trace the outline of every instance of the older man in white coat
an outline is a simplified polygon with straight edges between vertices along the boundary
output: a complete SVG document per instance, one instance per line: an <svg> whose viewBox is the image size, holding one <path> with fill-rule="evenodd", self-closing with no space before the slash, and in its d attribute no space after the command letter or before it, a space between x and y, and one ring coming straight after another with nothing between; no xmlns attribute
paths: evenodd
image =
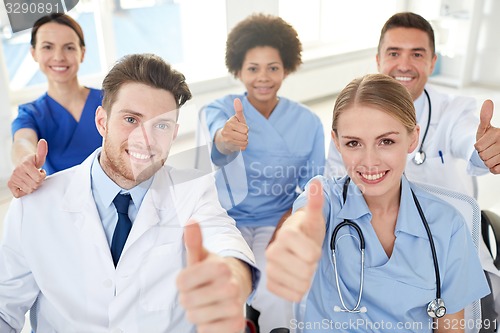
<svg viewBox="0 0 500 333"><path fill-rule="evenodd" d="M440 92L427 85L428 78L433 72L437 59L435 48L434 32L429 22L419 15L410 12L396 14L389 18L382 29L376 58L379 72L395 78L409 90L413 98L419 124L421 129L418 148L409 157L405 173L409 180L435 185L466 194L472 197L477 197L474 176L485 174L489 172L496 174L500 173L500 130L490 125L493 112L493 103L488 100L484 102L479 119L476 114L477 110L475 99L469 97L448 95ZM346 174L341 157L332 141L329 150L325 174L329 176L342 176ZM483 244L482 258L483 269L491 273L490 278L499 281L500 272L495 268L491 257ZM500 300L496 300L497 312L500 312ZM492 285L493 293L497 287Z"/></svg>
<svg viewBox="0 0 500 333"><path fill-rule="evenodd" d="M236 332L244 328L243 305L258 279L252 254L232 220L219 205L212 176L173 169L163 165L177 133L178 110L191 96L183 75L170 68L161 58L151 55L133 55L125 57L113 67L103 82L104 99L96 114L96 125L104 139L103 146L79 165L49 177L37 192L13 201L7 213L3 242L0 248L0 332L18 332L23 328L25 314L31 307L32 327L37 332L194 332L197 328L201 331ZM126 209L120 209L115 197L126 196Z"/></svg>

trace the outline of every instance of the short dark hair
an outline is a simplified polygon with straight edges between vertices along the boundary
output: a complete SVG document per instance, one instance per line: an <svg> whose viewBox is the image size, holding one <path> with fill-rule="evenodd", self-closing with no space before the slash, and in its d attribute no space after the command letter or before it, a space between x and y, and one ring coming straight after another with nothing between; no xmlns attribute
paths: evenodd
<svg viewBox="0 0 500 333"><path fill-rule="evenodd" d="M32 47L36 47L36 36L39 28L43 25L47 23L53 22L70 27L77 35L79 39L81 47L85 47L84 34L82 29L80 25L70 16L63 13L53 13L48 15L47 15L40 18L35 22L32 28L31 35L31 40L30 42Z"/></svg>
<svg viewBox="0 0 500 333"><path fill-rule="evenodd" d="M378 53L380 53L380 48L384 37L386 32L391 29L396 28L412 28L420 30L428 34L430 46L433 56L435 53L435 38L434 31L430 23L426 19L419 15L411 12L402 12L392 15L386 22L383 27L381 31L378 47Z"/></svg>
<svg viewBox="0 0 500 333"><path fill-rule="evenodd" d="M236 76L242 67L247 51L255 47L262 46L268 46L278 50L286 73L295 72L302 62L301 58L302 46L295 29L280 17L260 13L251 15L236 25L229 34L226 43L226 51L225 60L226 66L229 72Z"/></svg>
<svg viewBox="0 0 500 333"><path fill-rule="evenodd" d="M123 57L117 62L105 77L102 84L103 96L103 107L109 113L121 86L126 83L141 83L151 87L165 90L171 92L174 97L178 108L191 98L192 96L183 74L175 70L159 56L152 54L131 54Z"/></svg>

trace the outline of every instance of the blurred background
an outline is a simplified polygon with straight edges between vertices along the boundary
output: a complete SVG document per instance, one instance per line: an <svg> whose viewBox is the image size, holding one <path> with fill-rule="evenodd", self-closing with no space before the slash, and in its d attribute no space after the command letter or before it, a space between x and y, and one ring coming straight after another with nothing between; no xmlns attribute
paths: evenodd
<svg viewBox="0 0 500 333"><path fill-rule="evenodd" d="M354 77L376 71L375 54L381 27L392 14L401 11L415 11L430 21L435 29L439 60L430 82L452 92L476 97L480 104L484 98L492 98L500 106L500 45L497 34L500 29L500 1L492 0L206 0L81 0L69 12L83 27L87 46L85 59L79 71L80 80L87 86L100 87L104 75L117 59L125 54L149 52L158 54L186 75L194 96L183 109L179 121L181 125L176 150L180 151L194 146L198 111L204 104L228 93L244 91L242 85L227 73L224 63L225 42L228 31L239 21L254 12L263 12L281 16L296 28L304 47L303 58L304 62L299 71L286 79L279 94L308 105L323 118L326 133L329 133L330 114L336 94ZM34 99L47 90L45 79L29 52L30 30L12 33L4 2L0 2L0 198L10 199L4 187L12 168L10 157L11 134L9 125L17 112L17 105ZM500 185L500 177L486 176L479 180L487 186ZM495 114L496 126L500 126L499 116Z"/></svg>

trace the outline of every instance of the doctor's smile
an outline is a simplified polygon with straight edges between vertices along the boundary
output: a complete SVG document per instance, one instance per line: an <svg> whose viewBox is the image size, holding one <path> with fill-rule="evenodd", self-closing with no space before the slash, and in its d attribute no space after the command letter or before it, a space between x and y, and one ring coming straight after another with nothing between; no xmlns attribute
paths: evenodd
<svg viewBox="0 0 500 333"><path fill-rule="evenodd" d="M153 159L155 155L152 155L148 153L143 153L135 151L126 150L126 151L132 159L136 160L140 162L147 160Z"/></svg>
<svg viewBox="0 0 500 333"><path fill-rule="evenodd" d="M383 171L385 172L381 172L374 174L369 174L358 172L358 173L362 178L365 182L370 183L378 183L378 182L383 180L383 177L389 172L387 171Z"/></svg>

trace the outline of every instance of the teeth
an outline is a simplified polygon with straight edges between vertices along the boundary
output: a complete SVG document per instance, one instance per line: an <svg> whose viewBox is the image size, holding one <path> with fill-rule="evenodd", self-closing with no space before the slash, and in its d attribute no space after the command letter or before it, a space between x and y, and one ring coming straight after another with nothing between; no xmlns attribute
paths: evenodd
<svg viewBox="0 0 500 333"><path fill-rule="evenodd" d="M133 157L137 159L145 160L150 158L150 155L147 155L135 152L130 152L129 150L129 154Z"/></svg>
<svg viewBox="0 0 500 333"><path fill-rule="evenodd" d="M396 80L401 81L410 81L413 79L410 77L404 77L399 76L395 77Z"/></svg>
<svg viewBox="0 0 500 333"><path fill-rule="evenodd" d="M54 67L53 65L52 69L56 71L63 71L67 69L67 67Z"/></svg>
<svg viewBox="0 0 500 333"><path fill-rule="evenodd" d="M371 175L366 174L362 174L362 177L366 179L371 181L380 179L381 178L386 174L386 172L382 172L382 173Z"/></svg>

